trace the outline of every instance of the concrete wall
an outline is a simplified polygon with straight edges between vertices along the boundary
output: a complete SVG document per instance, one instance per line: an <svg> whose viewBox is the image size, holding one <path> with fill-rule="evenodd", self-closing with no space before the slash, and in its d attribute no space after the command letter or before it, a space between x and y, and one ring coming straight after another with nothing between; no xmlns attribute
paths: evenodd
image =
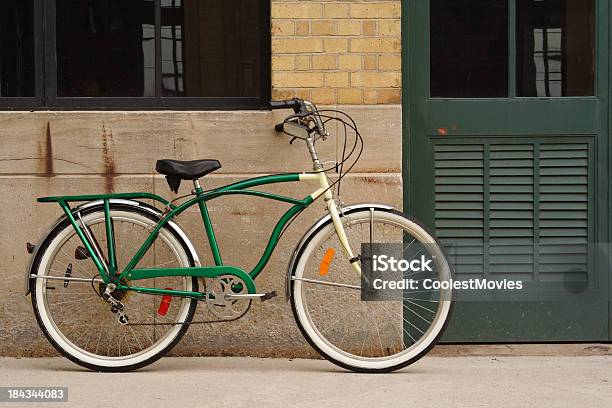
<svg viewBox="0 0 612 408"><path fill-rule="evenodd" d="M0 260L0 274L3 284L0 288L0 355L19 356L38 356L55 354L35 323L29 297L23 297L24 270L29 258L25 250L26 241L36 241L60 213L58 205L35 203L38 196L141 190L171 196L163 178L154 174L155 160L161 158L191 159L218 158L224 167L202 181L206 187L221 185L244 177L277 172L310 170L306 148L300 143L288 144L288 139L275 133L272 126L287 112L1 112L0 117ZM291 310L283 295L263 304L255 303L248 315L236 322L192 327L174 353L181 355L223 354L304 356L312 353L293 322ZM348 203L366 201L390 202L401 208L401 109L399 105L338 106L355 117L365 139L365 152L360 163L343 185L343 202ZM211 215L216 226L224 225L218 236L226 264L250 268L259 257L276 220L286 207L253 198L224 198L211 202ZM323 212L323 203L316 203L293 224L257 282L259 290L283 290L288 258L301 235ZM189 211L178 218L178 223L191 235L204 263L211 259L197 212ZM339 155L336 139L332 138L318 146L323 160L333 160ZM303 185L289 184L268 189L299 197L310 193ZM180 193L189 192L185 182Z"/></svg>

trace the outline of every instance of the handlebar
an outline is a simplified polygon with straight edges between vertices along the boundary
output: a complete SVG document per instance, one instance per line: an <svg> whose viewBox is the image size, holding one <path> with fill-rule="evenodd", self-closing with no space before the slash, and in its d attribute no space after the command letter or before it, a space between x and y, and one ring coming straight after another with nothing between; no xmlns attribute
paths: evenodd
<svg viewBox="0 0 612 408"><path fill-rule="evenodd" d="M300 98L294 98L289 100L271 101L270 106L272 110L279 109L290 109L288 108L294 109L295 113L299 113L302 108L304 103Z"/></svg>
<svg viewBox="0 0 612 408"><path fill-rule="evenodd" d="M315 124L314 130L321 136L325 138L328 134L319 116L315 105L310 102L297 98L293 98L288 100L272 101L270 103L270 107L272 110L279 109L293 109L295 114L290 116L282 123L275 125L275 132L284 132L284 124L288 121L297 121L301 118L311 117Z"/></svg>

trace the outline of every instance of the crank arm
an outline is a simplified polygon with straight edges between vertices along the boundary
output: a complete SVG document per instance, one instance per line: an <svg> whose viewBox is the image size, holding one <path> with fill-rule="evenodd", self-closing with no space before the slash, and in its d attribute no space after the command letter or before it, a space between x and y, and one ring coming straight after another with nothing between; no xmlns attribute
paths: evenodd
<svg viewBox="0 0 612 408"><path fill-rule="evenodd" d="M226 294L225 297L226 300L235 300L254 299L258 299L266 295L262 293L260 294Z"/></svg>
<svg viewBox="0 0 612 408"><path fill-rule="evenodd" d="M268 293L250 294L226 294L225 296L225 300L234 300L255 299L260 299L263 301L270 299L277 296L276 291L273 291Z"/></svg>

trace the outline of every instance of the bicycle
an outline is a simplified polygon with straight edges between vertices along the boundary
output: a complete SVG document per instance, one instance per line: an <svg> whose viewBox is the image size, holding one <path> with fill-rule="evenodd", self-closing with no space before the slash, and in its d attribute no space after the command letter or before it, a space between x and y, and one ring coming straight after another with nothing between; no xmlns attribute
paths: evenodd
<svg viewBox="0 0 612 408"><path fill-rule="evenodd" d="M342 111L318 110L313 103L296 98L271 103L271 109L293 109L293 113L274 129L306 144L312 160L313 172L275 174L251 178L206 191L198 180L222 166L217 160L157 160L156 170L165 176L171 190L177 194L182 180L190 180L195 188L189 194L170 201L158 195L146 192L42 197L37 202L60 204L63 214L36 245L28 244L31 260L26 272L26 295L30 293L36 319L47 340L65 357L86 368L99 371L126 371L143 367L159 359L176 345L191 324L233 321L242 317L256 298L264 301L276 296L276 292L258 293L254 280L261 273L285 230L304 209L322 197L328 213L310 228L296 246L287 271L286 294L298 327L308 342L319 354L340 367L359 372L388 372L404 367L420 359L435 345L447 326L453 305L451 289L403 291L401 298L389 301L362 301L362 267L372 260L357 252L365 245L376 243L399 243L403 246L421 245L434 261L435 271L420 279L450 280L452 272L441 246L435 238L416 222L388 205L369 203L344 206L337 202L342 179L351 171L363 151L363 140L354 121ZM224 265L207 206L207 200L236 193L292 204L278 221L256 266L249 273L235 266ZM194 205L198 205L215 266L202 266L197 253L188 237L172 219ZM329 121L338 121L344 130L344 148L341 160L327 169L317 156L316 143L330 137L325 126ZM302 200L252 189L257 186L288 182L318 182L318 188ZM199 302L205 304L213 319L197 322L192 320ZM162 209L143 203L144 198L154 200ZM356 135L352 145L346 141L348 133ZM327 174L334 171L338 174L335 181Z"/></svg>

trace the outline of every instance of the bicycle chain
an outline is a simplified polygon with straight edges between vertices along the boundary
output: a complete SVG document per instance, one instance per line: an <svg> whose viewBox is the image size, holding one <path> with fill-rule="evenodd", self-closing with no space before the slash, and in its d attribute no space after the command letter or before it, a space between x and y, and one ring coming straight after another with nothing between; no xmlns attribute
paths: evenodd
<svg viewBox="0 0 612 408"><path fill-rule="evenodd" d="M221 323L225 322L229 322L237 320L244 316L250 309L252 303L249 303L249 305L245 311L241 315L234 318L228 319L212 320L208 320L187 322L165 323L129 323L123 324L126 326L170 326L188 324L186 325L198 324ZM172 296L179 298L185 298L188 296ZM97 292L94 290L101 298L105 298ZM205 302L205 300L197 300L201 302ZM157 295L151 294L153 296ZM92 281L93 284L93 278Z"/></svg>
<svg viewBox="0 0 612 408"><path fill-rule="evenodd" d="M243 314L237 317L229 319L212 320L194 321L190 322L162 323L127 323L126 326L166 326L181 325L185 324L189 325L196 324L200 324L219 323L235 321L239 319L245 315L250 309L252 302L248 307Z"/></svg>
<svg viewBox="0 0 612 408"><path fill-rule="evenodd" d="M241 317L231 319L219 320L214 320L194 321L190 322L162 323L131 323L125 324L128 326L166 326L181 325L185 324L188 325L197 324L220 323L233 321L237 320Z"/></svg>

